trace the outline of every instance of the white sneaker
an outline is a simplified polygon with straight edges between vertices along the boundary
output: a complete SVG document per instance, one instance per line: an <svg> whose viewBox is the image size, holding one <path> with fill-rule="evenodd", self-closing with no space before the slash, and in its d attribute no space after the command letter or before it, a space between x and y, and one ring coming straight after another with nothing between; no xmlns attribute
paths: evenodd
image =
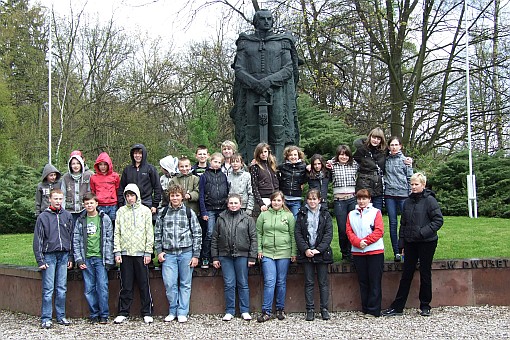
<svg viewBox="0 0 510 340"><path fill-rule="evenodd" d="M241 315L243 319L244 320L248 321L251 320L252 320L252 319L251 315L247 312L243 313Z"/></svg>
<svg viewBox="0 0 510 340"><path fill-rule="evenodd" d="M232 314L228 313L226 313L222 319L224 321L230 321L235 317Z"/></svg>
<svg viewBox="0 0 510 340"><path fill-rule="evenodd" d="M188 320L187 316L181 315L180 314L177 318L179 323L184 323L188 321Z"/></svg>
<svg viewBox="0 0 510 340"><path fill-rule="evenodd" d="M144 322L147 324L149 324L153 323L153 317L151 316L144 316Z"/></svg>
<svg viewBox="0 0 510 340"><path fill-rule="evenodd" d="M127 317L122 315L117 316L114 320L114 323L117 324L124 323L122 322L126 321Z"/></svg>
<svg viewBox="0 0 510 340"><path fill-rule="evenodd" d="M176 316L172 314L169 314L169 315L165 317L164 321L166 322L170 322L174 320L175 320Z"/></svg>

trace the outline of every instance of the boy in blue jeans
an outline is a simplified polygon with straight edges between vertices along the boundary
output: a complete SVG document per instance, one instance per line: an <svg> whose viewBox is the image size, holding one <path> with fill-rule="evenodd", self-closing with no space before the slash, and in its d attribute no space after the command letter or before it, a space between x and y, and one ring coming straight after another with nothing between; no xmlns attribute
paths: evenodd
<svg viewBox="0 0 510 340"><path fill-rule="evenodd" d="M38 216L34 230L33 249L37 264L42 273L42 297L41 320L41 328L47 329L52 327L52 314L53 310L52 301L53 295L55 290L55 306L57 322L59 324L67 326L71 323L65 318L65 309L67 285L67 269L71 269L73 264L72 255L73 216L62 207L64 195L61 189L54 189L50 191L49 198L50 206L46 209Z"/></svg>
<svg viewBox="0 0 510 340"><path fill-rule="evenodd" d="M90 322L104 324L108 323L109 311L108 299L109 295L108 288L108 279L107 268L114 265L113 248L113 231L112 222L109 216L104 212L98 210L98 202L97 197L94 193L90 192L84 195L83 200L84 206L86 211L82 213L76 222L73 239L73 251L76 264L78 268L82 271L85 288L84 294L88 304L90 313Z"/></svg>

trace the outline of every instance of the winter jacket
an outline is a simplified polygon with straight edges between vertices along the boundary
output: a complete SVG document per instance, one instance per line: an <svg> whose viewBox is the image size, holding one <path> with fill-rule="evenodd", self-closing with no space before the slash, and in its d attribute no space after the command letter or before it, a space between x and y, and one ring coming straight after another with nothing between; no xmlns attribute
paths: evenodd
<svg viewBox="0 0 510 340"><path fill-rule="evenodd" d="M117 195L117 191L120 185L120 177L114 170L111 159L106 152L102 152L97 158L94 165L95 172L90 179L90 188L92 192L96 194L99 206L116 206L118 202ZM108 166L108 169L106 174L101 173L99 169L99 163L106 162Z"/></svg>
<svg viewBox="0 0 510 340"><path fill-rule="evenodd" d="M161 211L157 219L155 229L155 250L157 255L163 252L171 254L179 254L190 251L192 252L192 257L199 258L201 250L202 233L200 225L196 215L190 208L190 217L188 220L185 203L179 207L174 209L171 205Z"/></svg>
<svg viewBox="0 0 510 340"><path fill-rule="evenodd" d="M114 256L124 255L131 256L149 256L153 253L154 237L154 229L152 223L152 214L150 209L142 204L140 197L140 192L136 184L130 183L125 187L123 195L124 199L127 191L135 192L137 199L133 206L127 205L122 206L117 212L116 219L116 223L114 233Z"/></svg>
<svg viewBox="0 0 510 340"><path fill-rule="evenodd" d="M112 222L107 214L98 210L98 212L100 219L100 249L102 256L104 266L110 266L114 265L113 246L113 237L114 239ZM87 213L85 210L77 220L74 228L73 243L73 249L74 259L78 267L85 263L87 251L87 240L88 236L87 231Z"/></svg>
<svg viewBox="0 0 510 340"><path fill-rule="evenodd" d="M33 244L33 250L37 264L39 267L46 264L45 257L45 253L56 252L69 252L69 261L73 261L72 245L73 225L73 219L71 213L65 210L66 209L55 210L51 207L49 207L40 214L37 219L34 231Z"/></svg>
<svg viewBox="0 0 510 340"><path fill-rule="evenodd" d="M275 259L289 258L297 255L297 247L294 233L295 225L295 221L291 212L283 209L275 210L273 208L269 208L268 210L261 213L258 218L256 224L257 229L258 253L262 253L263 256Z"/></svg>
<svg viewBox="0 0 510 340"><path fill-rule="evenodd" d="M124 168L122 174L117 196L119 202L119 206L123 206L125 202L123 193L125 188L129 183L133 183L137 185L140 191L142 204L147 207L152 208L152 207L157 208L160 203L162 195L162 190L158 173L155 167L147 162L147 150L143 144L136 144L131 147L130 154L132 164ZM141 163L137 169L133 154L136 149L142 149L142 158Z"/></svg>
<svg viewBox="0 0 510 340"><path fill-rule="evenodd" d="M356 182L356 191L363 189L368 189L372 197L383 195L383 176L385 168L386 157L385 152L372 146L367 146L366 144L362 144L356 151L353 156L354 160L358 163L358 174Z"/></svg>
<svg viewBox="0 0 510 340"><path fill-rule="evenodd" d="M384 244L383 239L384 229L381 211L369 203L367 207L361 210L357 204L355 210L351 211L348 215L346 226L346 234L352 246L350 251L354 255L372 255L384 253ZM363 249L360 248L360 243L362 240L366 240L367 246Z"/></svg>
<svg viewBox="0 0 510 340"><path fill-rule="evenodd" d="M194 211L197 216L200 216L199 201L199 177L198 177L190 173L188 175L178 174L170 180L170 184L177 184L183 187L186 193L190 194L191 198L190 200L184 200L185 204Z"/></svg>
<svg viewBox="0 0 510 340"><path fill-rule="evenodd" d="M251 215L254 207L254 200L251 182L251 178L250 174L242 169L240 169L236 172L232 171L227 177L229 184L229 194L240 194L242 201L242 209L244 209L248 215Z"/></svg>
<svg viewBox="0 0 510 340"><path fill-rule="evenodd" d="M318 172L312 170L307 174L309 189L315 189L320 191L321 197L321 202L326 208L327 206L328 186L331 181L331 172L327 170Z"/></svg>
<svg viewBox="0 0 510 340"><path fill-rule="evenodd" d="M199 185L199 192L200 212L202 216L206 215L208 210L224 210L226 207L226 201L229 191L227 177L220 169L214 169L208 168L204 174L200 176Z"/></svg>
<svg viewBox="0 0 510 340"><path fill-rule="evenodd" d="M431 242L438 239L437 232L443 224L443 217L434 193L429 188L420 193L413 193L405 201L403 211L401 217L401 223L399 233L399 249L405 248L405 243L426 242Z"/></svg>
<svg viewBox="0 0 510 340"><path fill-rule="evenodd" d="M265 205L261 198L269 198L271 194L272 194L279 189L279 184L278 179L275 172L269 167L267 161L264 161L259 164L254 164L249 167L249 171L251 176L252 184L252 188L254 196L254 201L260 206Z"/></svg>
<svg viewBox="0 0 510 340"><path fill-rule="evenodd" d="M283 192L285 196L298 197L302 197L302 185L307 182L306 173L306 163L302 161L298 161L297 163L292 163L287 161L284 163L279 165L277 174L279 183L279 189Z"/></svg>
<svg viewBox="0 0 510 340"><path fill-rule="evenodd" d="M78 155L73 155L68 161L68 172L63 175L61 188L64 194L65 206L66 210L72 213L79 213L84 210L82 199L85 193L90 192L90 179L93 174L91 170L85 170L83 159ZM73 178L71 166L71 162L73 158L77 159L81 165L81 173L78 179Z"/></svg>
<svg viewBox="0 0 510 340"><path fill-rule="evenodd" d="M400 150L398 153L394 154L389 153L386 158L384 180L385 187L384 188L384 195L398 197L408 197L410 192L410 177L412 176L413 172L412 166L404 164L405 157Z"/></svg>
<svg viewBox="0 0 510 340"><path fill-rule="evenodd" d="M249 262L255 262L257 257L257 235L255 223L253 219L241 210L234 212L225 209L217 218L211 242L211 255L214 260L219 260L219 256L242 257L248 257Z"/></svg>
<svg viewBox="0 0 510 340"><path fill-rule="evenodd" d="M35 197L35 213L36 217L50 205L49 200L49 192L55 188L61 188L61 173L54 166L50 164L46 164L43 169L42 173L41 180L37 187ZM47 176L52 173L56 173L56 179L53 183L48 182Z"/></svg>
<svg viewBox="0 0 510 340"><path fill-rule="evenodd" d="M297 215L297 219L295 229L295 238L298 251L297 260L298 263L312 262L313 263L333 263L333 253L330 245L333 238L333 228L331 216L326 208L320 207L318 224L315 228L316 232L316 238L314 244L311 245L308 222L308 213L311 209L306 205L300 209ZM315 249L321 252L310 258L305 255L306 249Z"/></svg>

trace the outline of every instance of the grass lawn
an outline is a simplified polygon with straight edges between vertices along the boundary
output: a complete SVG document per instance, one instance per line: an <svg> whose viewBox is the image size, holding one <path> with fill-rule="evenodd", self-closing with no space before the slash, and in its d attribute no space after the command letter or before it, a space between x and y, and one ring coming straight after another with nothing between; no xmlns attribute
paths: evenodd
<svg viewBox="0 0 510 340"><path fill-rule="evenodd" d="M484 258L510 258L510 219L484 218L472 219L468 217L445 217L444 225L439 231L439 242L434 259ZM11 234L7 235L0 235L0 264L13 264L29 266L36 266L32 248L33 234ZM393 260L393 255L391 248L387 216L384 216L385 229L384 240L386 250L385 255L386 260ZM341 256L338 243L337 227L333 219L334 229L334 238L332 245L335 261L340 261Z"/></svg>

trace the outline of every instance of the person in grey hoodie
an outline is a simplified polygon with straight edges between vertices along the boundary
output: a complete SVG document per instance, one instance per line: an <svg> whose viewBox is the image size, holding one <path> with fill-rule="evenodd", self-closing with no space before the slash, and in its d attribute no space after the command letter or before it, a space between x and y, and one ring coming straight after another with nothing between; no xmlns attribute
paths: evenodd
<svg viewBox="0 0 510 340"><path fill-rule="evenodd" d="M36 217L50 205L49 200L49 194L52 189L61 187L61 174L59 170L51 164L47 163L44 167L42 172L41 181L38 185L36 190L35 199L35 215Z"/></svg>

